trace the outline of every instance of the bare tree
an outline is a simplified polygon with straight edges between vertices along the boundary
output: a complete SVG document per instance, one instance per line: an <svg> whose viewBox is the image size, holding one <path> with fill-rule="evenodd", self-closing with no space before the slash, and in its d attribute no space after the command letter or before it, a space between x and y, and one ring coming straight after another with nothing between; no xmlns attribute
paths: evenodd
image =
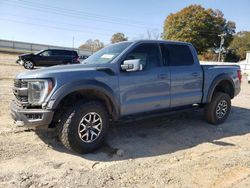
<svg viewBox="0 0 250 188"><path fill-rule="evenodd" d="M104 43L102 42L98 39L92 40L93 39L88 39L84 44L79 47L79 48L86 49L92 52L95 52L103 48L104 47Z"/></svg>
<svg viewBox="0 0 250 188"><path fill-rule="evenodd" d="M147 39L148 39L152 40L150 39L154 40L153 39L157 40L160 39L161 35L158 29L147 29Z"/></svg>

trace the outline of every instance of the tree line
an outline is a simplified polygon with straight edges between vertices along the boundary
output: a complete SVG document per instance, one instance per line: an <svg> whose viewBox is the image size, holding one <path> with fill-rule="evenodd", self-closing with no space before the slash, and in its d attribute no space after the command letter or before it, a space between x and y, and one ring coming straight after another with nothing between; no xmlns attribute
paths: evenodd
<svg viewBox="0 0 250 188"><path fill-rule="evenodd" d="M188 42L192 43L196 49L201 60L210 60L217 61L219 51L221 51L223 61L230 61L235 62L244 59L246 55L246 51L250 50L250 31L243 31L236 33L236 26L235 22L226 19L221 11L216 9L206 9L199 5L191 5L175 13L173 13L166 17L163 26L163 31L164 32L160 33L156 30L147 30L147 39L157 39L172 40ZM82 45L80 47L94 52L104 47L104 43L97 39L93 40L89 39ZM110 43L114 43L128 40L124 33L119 32L114 34L113 34L110 40ZM219 36L223 33L223 37ZM222 48L219 46L222 45Z"/></svg>

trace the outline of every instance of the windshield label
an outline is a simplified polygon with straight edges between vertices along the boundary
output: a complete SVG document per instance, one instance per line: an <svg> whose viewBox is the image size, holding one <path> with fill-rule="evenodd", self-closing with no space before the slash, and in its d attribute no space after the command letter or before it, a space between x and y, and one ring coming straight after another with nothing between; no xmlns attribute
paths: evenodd
<svg viewBox="0 0 250 188"><path fill-rule="evenodd" d="M115 56L112 54L104 54L100 57L102 58L107 59L111 59Z"/></svg>

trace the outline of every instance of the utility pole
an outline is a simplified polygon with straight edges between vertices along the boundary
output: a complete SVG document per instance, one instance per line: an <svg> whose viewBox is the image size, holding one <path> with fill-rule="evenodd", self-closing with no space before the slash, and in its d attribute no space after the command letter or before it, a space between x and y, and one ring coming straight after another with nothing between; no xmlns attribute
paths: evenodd
<svg viewBox="0 0 250 188"><path fill-rule="evenodd" d="M72 39L72 45L74 51L74 35Z"/></svg>
<svg viewBox="0 0 250 188"><path fill-rule="evenodd" d="M221 39L219 51L218 62L220 62L221 56L222 47L224 43L224 36L226 36L226 34L224 33L219 35L218 35Z"/></svg>

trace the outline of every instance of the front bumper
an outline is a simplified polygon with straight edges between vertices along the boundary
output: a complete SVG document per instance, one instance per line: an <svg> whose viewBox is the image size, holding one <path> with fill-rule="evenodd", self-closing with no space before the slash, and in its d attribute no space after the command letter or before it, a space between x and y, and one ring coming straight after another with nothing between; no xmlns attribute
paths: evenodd
<svg viewBox="0 0 250 188"><path fill-rule="evenodd" d="M23 126L33 128L39 126L45 126L49 125L52 121L53 115L54 115L54 111L41 109L24 109L19 107L14 100L11 103L11 115L14 120L16 125L19 126Z"/></svg>
<svg viewBox="0 0 250 188"><path fill-rule="evenodd" d="M18 64L23 65L24 63L24 61L20 59L19 59L15 62Z"/></svg>

